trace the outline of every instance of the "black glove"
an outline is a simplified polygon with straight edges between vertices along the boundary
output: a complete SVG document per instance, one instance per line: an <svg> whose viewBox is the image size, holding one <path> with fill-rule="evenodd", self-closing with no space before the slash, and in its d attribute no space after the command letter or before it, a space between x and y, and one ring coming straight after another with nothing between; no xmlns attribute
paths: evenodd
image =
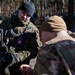
<svg viewBox="0 0 75 75"><path fill-rule="evenodd" d="M20 64L17 63L13 65L8 68L9 70L10 75L22 75L20 71L19 70Z"/></svg>

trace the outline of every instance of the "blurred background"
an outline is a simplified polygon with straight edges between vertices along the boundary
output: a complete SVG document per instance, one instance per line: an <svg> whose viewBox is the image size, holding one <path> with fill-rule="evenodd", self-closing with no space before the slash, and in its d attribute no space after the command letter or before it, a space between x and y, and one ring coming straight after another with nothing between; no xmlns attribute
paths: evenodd
<svg viewBox="0 0 75 75"><path fill-rule="evenodd" d="M31 20L36 26L40 26L43 21L47 18L51 16L56 14L57 15L61 16L65 21L67 24L68 30L75 31L75 0L0 0L0 20L3 20L7 18L10 18L13 13L15 13L15 12L22 3L22 2L26 1L30 1L34 2L36 9L35 13L34 14L31 18Z"/></svg>

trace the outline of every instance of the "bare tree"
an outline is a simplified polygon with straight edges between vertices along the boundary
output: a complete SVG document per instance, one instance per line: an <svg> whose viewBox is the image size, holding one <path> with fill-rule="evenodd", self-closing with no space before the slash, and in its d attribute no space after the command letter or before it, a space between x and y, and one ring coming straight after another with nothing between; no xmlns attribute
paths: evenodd
<svg viewBox="0 0 75 75"><path fill-rule="evenodd" d="M71 30L72 30L73 26L73 18L74 6L74 0L69 0L68 3L68 14L67 21L68 29Z"/></svg>

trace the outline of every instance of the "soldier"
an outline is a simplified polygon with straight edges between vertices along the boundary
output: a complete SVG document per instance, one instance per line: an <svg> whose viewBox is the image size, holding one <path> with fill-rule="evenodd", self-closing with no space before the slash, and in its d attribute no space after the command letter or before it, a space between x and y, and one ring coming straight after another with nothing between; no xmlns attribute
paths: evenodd
<svg viewBox="0 0 75 75"><path fill-rule="evenodd" d="M50 17L43 22L40 28L40 37L43 44L43 45L40 49L37 56L36 63L33 70L31 67L31 65L28 65L24 64L20 66L20 70L22 74L23 75L75 75L75 67L74 69L75 65L74 66L75 62L75 39L70 36L67 32L67 29L66 24L62 18L56 15L55 15L51 17Z"/></svg>
<svg viewBox="0 0 75 75"><path fill-rule="evenodd" d="M26 43L25 45L27 46L25 50L21 49L23 50L18 50L12 46L11 42L10 43L8 43L9 41L5 43L7 44L9 48L9 52L13 54L16 58L17 62L18 63L14 64L8 68L5 69L5 71L10 73L10 75L17 75L21 73L17 72L20 70L18 70L20 66L20 65L24 63L29 64L30 59L35 58L38 52L39 48L40 41L39 36L39 31L36 26L32 23L30 21L31 16L33 15L35 11L35 7L33 3L30 1L25 1L27 2L23 2L21 6L19 8L18 7L17 14L12 15L11 18L10 18L3 20L1 24L0 25L0 29L1 27L4 31L4 37L8 38L10 41L12 40L13 43L13 40L11 39L9 38L12 37L10 38L17 37L24 34L25 33L34 33L35 34L34 38L32 34L32 36L30 36L26 34L26 36L25 36L23 41L22 39L22 42L26 41L27 44L28 42L28 47ZM21 43L21 39L20 40L18 43ZM27 37L29 38L26 38Z"/></svg>

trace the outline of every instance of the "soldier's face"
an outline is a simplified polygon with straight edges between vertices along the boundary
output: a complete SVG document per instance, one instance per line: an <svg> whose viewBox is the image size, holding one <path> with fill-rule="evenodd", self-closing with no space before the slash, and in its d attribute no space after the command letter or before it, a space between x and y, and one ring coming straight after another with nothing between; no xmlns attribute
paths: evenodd
<svg viewBox="0 0 75 75"><path fill-rule="evenodd" d="M45 31L42 31L40 35L40 37L42 44L46 44L44 43L54 38L56 34L57 33Z"/></svg>
<svg viewBox="0 0 75 75"><path fill-rule="evenodd" d="M19 10L18 16L20 20L21 21L25 24L27 24L30 20L30 15L25 12L26 11Z"/></svg>

